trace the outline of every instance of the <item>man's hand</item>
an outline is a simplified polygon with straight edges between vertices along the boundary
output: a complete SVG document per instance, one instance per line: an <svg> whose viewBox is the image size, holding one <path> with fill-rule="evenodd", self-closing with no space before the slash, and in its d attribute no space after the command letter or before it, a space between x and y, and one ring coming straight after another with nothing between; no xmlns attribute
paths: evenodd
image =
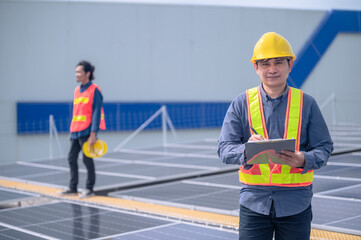
<svg viewBox="0 0 361 240"><path fill-rule="evenodd" d="M292 152L283 150L280 154L276 154L276 157L280 158L282 160L288 165L295 168L299 168L304 167L305 163L305 157L303 153L299 151Z"/></svg>
<svg viewBox="0 0 361 240"><path fill-rule="evenodd" d="M251 136L248 141L255 141L266 140L261 136L263 135L259 135L255 134Z"/></svg>
<svg viewBox="0 0 361 240"><path fill-rule="evenodd" d="M251 136L248 141L255 141L253 142L263 140L265 139L261 136L263 135L259 135L255 134ZM245 150L244 154L244 158L247 159L247 154Z"/></svg>
<svg viewBox="0 0 361 240"><path fill-rule="evenodd" d="M91 132L91 133L88 139L89 145L88 143L89 148L92 148L96 141L96 133L95 132Z"/></svg>

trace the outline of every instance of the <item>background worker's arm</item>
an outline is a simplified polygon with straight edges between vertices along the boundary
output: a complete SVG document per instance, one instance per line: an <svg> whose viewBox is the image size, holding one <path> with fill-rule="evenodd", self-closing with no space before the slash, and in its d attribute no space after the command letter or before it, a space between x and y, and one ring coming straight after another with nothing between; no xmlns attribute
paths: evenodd
<svg viewBox="0 0 361 240"><path fill-rule="evenodd" d="M101 118L101 111L103 99L102 95L98 89L95 89L92 110L92 114L91 131L90 135L88 139L89 143L89 146L92 146L96 141L96 136L99 129L100 122Z"/></svg>

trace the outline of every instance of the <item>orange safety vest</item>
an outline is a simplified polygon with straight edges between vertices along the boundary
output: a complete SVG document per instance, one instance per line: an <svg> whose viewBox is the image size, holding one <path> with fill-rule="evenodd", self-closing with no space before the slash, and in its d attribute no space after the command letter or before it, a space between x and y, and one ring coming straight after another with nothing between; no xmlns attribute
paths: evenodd
<svg viewBox="0 0 361 240"><path fill-rule="evenodd" d="M239 178L240 182L251 185L275 186L290 187L298 187L311 185L313 180L313 170L309 171L304 174L300 173L304 170L298 168L294 168L287 165L277 164L271 163L272 153L268 153L267 158L271 160L269 164L255 164L248 170L244 169L243 164L240 168L239 173ZM285 122L285 128L284 139L289 139L293 138L296 139L296 150L299 150L302 118L303 98L303 93L301 90L289 87L287 107ZM256 87L248 90L246 92L248 115L249 124L261 135L268 140L268 133L266 127L260 90L260 87Z"/></svg>
<svg viewBox="0 0 361 240"><path fill-rule="evenodd" d="M70 129L71 132L78 132L84 130L90 126L92 119L92 109L94 94L96 88L101 91L99 87L95 84L91 84L87 89L87 90L81 93L80 90L80 86L77 87L74 92L73 115L71 124ZM101 111L101 118L99 127L102 131L106 129L104 117L104 111L102 106Z"/></svg>

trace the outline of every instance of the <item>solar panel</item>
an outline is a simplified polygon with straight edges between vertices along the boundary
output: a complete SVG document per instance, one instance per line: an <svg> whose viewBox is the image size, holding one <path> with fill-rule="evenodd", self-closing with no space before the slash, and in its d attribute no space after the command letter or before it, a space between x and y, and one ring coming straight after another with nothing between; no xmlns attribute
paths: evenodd
<svg viewBox="0 0 361 240"><path fill-rule="evenodd" d="M50 174L58 172L56 170L52 170L46 169L46 171L42 168L37 167L27 166L16 164L10 164L12 165L7 165L1 166L0 171L0 176L6 177L19 178L21 179L25 176L35 176L43 174Z"/></svg>
<svg viewBox="0 0 361 240"><path fill-rule="evenodd" d="M338 215L334 221L340 221L337 231L360 234L361 229L361 225L356 225L347 219L353 219L358 223L360 215L356 212L352 212L352 208L356 208L361 209L361 154L350 153L330 157L329 165L315 171L315 177L313 187L316 199L313 202L313 207L314 219L313 224L321 228L332 230L337 226L337 223L326 217L336 208L340 205L352 202L351 207L341 207L341 212L337 211L334 214ZM162 204L180 206L185 208L198 209L212 212L212 211L236 215L236 209L238 209L239 191L240 186L237 171L228 173L196 178L188 180L178 181L171 184L164 184L132 190L114 192L109 195L121 198L132 198L140 201L153 202ZM324 201L328 202L330 198L333 204L328 204L321 206ZM231 206L229 209L224 206Z"/></svg>
<svg viewBox="0 0 361 240"><path fill-rule="evenodd" d="M197 141L187 142L180 144L167 144L167 146L174 147L189 148L206 149L213 149L217 150L218 146L217 139L203 139L203 141Z"/></svg>
<svg viewBox="0 0 361 240"><path fill-rule="evenodd" d="M316 225L322 229L334 230L337 229L347 233L361 235L361 224L356 225L357 222L360 222L361 216L361 200L357 201L350 199L340 199L324 196L320 196L314 195L312 202L312 207L314 212L313 217L312 224Z"/></svg>
<svg viewBox="0 0 361 240"><path fill-rule="evenodd" d="M313 182L313 192L316 193L321 193L327 191L343 188L356 185L361 183L361 181L353 180L348 180L333 178L318 178L319 175L316 175Z"/></svg>
<svg viewBox="0 0 361 240"><path fill-rule="evenodd" d="M27 193L14 190L7 189L3 188L0 188L0 204L5 204L13 202L17 202L22 201L39 195Z"/></svg>
<svg viewBox="0 0 361 240"><path fill-rule="evenodd" d="M95 190L100 190L105 188L103 187L110 187L114 185L117 186L144 183L148 181L143 179L128 177L117 176L107 175L97 173L96 186ZM61 187L61 186L65 187L69 185L70 176L69 172L64 172L57 171L59 172L53 172L45 175L35 176L25 176L21 179L28 180L34 182L42 183L45 185L51 185ZM86 173L80 171L79 176L79 188L85 188L86 177Z"/></svg>
<svg viewBox="0 0 361 240"><path fill-rule="evenodd" d="M353 153L348 153L350 154L345 154L333 156L330 157L329 161L330 163L334 162L345 163L349 163L360 164L361 166L361 154Z"/></svg>
<svg viewBox="0 0 361 240"><path fill-rule="evenodd" d="M118 191L125 195L130 195L136 197L152 199L160 200L165 201L175 201L179 199L183 199L185 197L194 196L198 194L202 195L219 190L216 188L212 188L205 186L200 186L188 184L180 182L171 183L158 185L146 187L139 188L132 190ZM116 195L116 193L113 193L112 196Z"/></svg>
<svg viewBox="0 0 361 240"><path fill-rule="evenodd" d="M144 231L139 232L116 237L115 236L114 240L147 240L152 239L163 240L167 240L171 239L176 240L185 240L183 239L192 240L205 240L214 239L225 240L236 239L238 238L238 234L234 232L221 231L213 229L207 228L201 228L197 226L192 225L180 224L173 224L169 225L165 225L155 229L151 229Z"/></svg>
<svg viewBox="0 0 361 240"><path fill-rule="evenodd" d="M101 170L106 172L113 173L123 173L135 175L152 177L157 178L172 177L176 175L184 175L190 173L198 173L202 170L195 168L187 168L179 166L166 166L138 164L127 164L125 165L117 165L109 167L105 167L101 168Z"/></svg>
<svg viewBox="0 0 361 240"><path fill-rule="evenodd" d="M68 169L69 168L69 164L67 159L65 158L56 158L58 159L44 160L33 162L34 166L36 164L34 163L43 165L45 167L60 167ZM93 159L96 161L96 165L99 167L105 165L105 166L111 164L111 163L105 161L101 161L97 159ZM83 160L80 160L82 158L79 158L79 164L78 163L79 169L85 169L84 165L81 161ZM22 163L21 161L20 163ZM41 167L40 165L39 167Z"/></svg>
<svg viewBox="0 0 361 240"><path fill-rule="evenodd" d="M122 198L130 198L136 200L173 206L181 206L185 208L201 210L206 210L212 212L229 214L238 216L239 208L239 191L238 187L232 188L227 188L223 186L208 185L193 183L190 181L180 181L171 183L139 188L132 190L125 190L111 193L110 196Z"/></svg>
<svg viewBox="0 0 361 240"><path fill-rule="evenodd" d="M218 158L214 149L215 142L211 142L211 150L208 145L186 145L178 144L167 147L157 147L141 149L123 149L119 152L108 153L106 157L97 159L95 161L97 176L96 184L94 189L97 191L117 188L130 187L141 184L148 184L157 181L166 181L196 176L218 172L228 171L237 168L237 166L227 165L222 164ZM66 158L58 158L60 159L44 160L33 162L20 162L7 166L0 168L0 176L15 178L34 183L39 183L44 185L64 188L68 186L70 177L68 164ZM79 159L79 189L83 188L86 180L86 169Z"/></svg>
<svg viewBox="0 0 361 240"><path fill-rule="evenodd" d="M334 126L330 126L329 128L332 139L334 143L334 153L339 153L351 151L355 151L356 149L360 150L361 148L361 135L360 128L356 127L352 124L341 124Z"/></svg>
<svg viewBox="0 0 361 240"><path fill-rule="evenodd" d="M44 235L44 238L40 235L36 233L26 233L29 231L18 231L14 229L5 227L0 227L0 239L5 240L24 239L29 240L33 240L46 239ZM46 238L49 239L51 238Z"/></svg>
<svg viewBox="0 0 361 240"><path fill-rule="evenodd" d="M231 189L224 189L219 191L207 194L201 195L193 196L179 200L180 203L189 205L198 206L202 206L195 209L203 210L205 208L211 208L208 211L220 213L225 213L228 215L239 216L239 190ZM222 207L220 210L219 208L221 203Z"/></svg>
<svg viewBox="0 0 361 240"><path fill-rule="evenodd" d="M169 239L170 234L177 234L177 239L206 239L197 237L208 237L208 239L231 239L237 236L235 232L223 231L219 229L206 228L199 225L189 225L154 217L110 209L82 205L69 202L55 202L46 204L22 208L11 209L5 210L0 212L0 225L3 226L0 230L0 236L10 239L31 239L31 236L37 236L49 239L107 239L111 238L122 239L143 239L150 239L154 235L158 239ZM26 237L30 234L29 238Z"/></svg>
<svg viewBox="0 0 361 240"><path fill-rule="evenodd" d="M204 166L222 168L227 168L220 160L216 159L199 158L191 157L168 157L159 160L156 162L164 162L171 163L188 165L193 166Z"/></svg>
<svg viewBox="0 0 361 240"><path fill-rule="evenodd" d="M215 175L199 178L195 178L191 180L184 182L190 182L188 181L195 182L201 182L219 184L229 186L241 187L241 183L239 181L239 176L237 171L235 171L230 173L220 174Z"/></svg>
<svg viewBox="0 0 361 240"><path fill-rule="evenodd" d="M23 208L5 210L0 213L0 222L12 226L16 226L23 229L39 233L51 237L62 239L73 239L73 237L80 239L92 239L132 231L162 225L170 222L167 221L119 212L102 209L70 203L62 202L46 204Z"/></svg>
<svg viewBox="0 0 361 240"><path fill-rule="evenodd" d="M142 153L136 153L118 152L109 152L102 158L100 158L100 160L103 159L117 159L136 160L150 160L148 161L164 158L164 156L155 155Z"/></svg>
<svg viewBox="0 0 361 240"><path fill-rule="evenodd" d="M151 151L158 152L163 152L168 153L166 152L173 153L195 153L204 152L204 149L194 148L188 148L176 147L168 146L170 147L164 146L166 147L157 147L138 149L141 150Z"/></svg>
<svg viewBox="0 0 361 240"><path fill-rule="evenodd" d="M324 195L326 194L329 196L333 196L342 198L357 199L361 202L361 183L360 183L356 185L349 186L332 191L329 191L325 193L319 193Z"/></svg>
<svg viewBox="0 0 361 240"><path fill-rule="evenodd" d="M338 166L330 165L317 170L316 169L318 175L328 175L338 177L353 178L358 179L356 178L361 178L361 165L360 167L352 166Z"/></svg>

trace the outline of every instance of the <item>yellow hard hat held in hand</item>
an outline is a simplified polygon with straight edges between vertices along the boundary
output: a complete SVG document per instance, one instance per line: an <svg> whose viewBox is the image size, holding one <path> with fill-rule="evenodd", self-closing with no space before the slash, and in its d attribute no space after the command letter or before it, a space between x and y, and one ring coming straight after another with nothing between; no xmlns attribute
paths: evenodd
<svg viewBox="0 0 361 240"><path fill-rule="evenodd" d="M252 60L251 58L251 63L254 63L259 60L266 59L284 57L288 57L295 61L296 57L292 50L292 48L289 42L282 36L274 32L268 32L263 35L256 44L254 48L253 55Z"/></svg>
<svg viewBox="0 0 361 240"><path fill-rule="evenodd" d="M82 148L83 152L87 157L92 158L97 158L101 157L105 155L107 151L107 145L103 140L97 139L97 140L94 145L90 147L89 144L88 140L84 143Z"/></svg>

